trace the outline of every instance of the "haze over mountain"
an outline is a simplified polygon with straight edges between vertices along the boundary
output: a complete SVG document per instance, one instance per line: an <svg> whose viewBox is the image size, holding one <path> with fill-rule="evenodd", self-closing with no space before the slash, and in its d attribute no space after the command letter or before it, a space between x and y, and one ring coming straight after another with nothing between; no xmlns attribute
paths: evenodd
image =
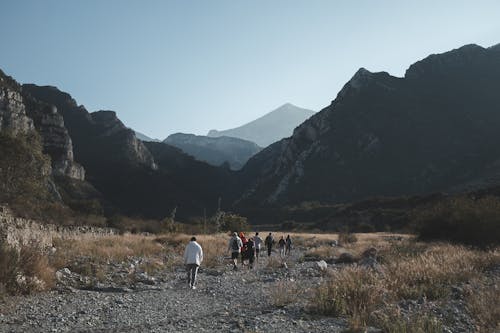
<svg viewBox="0 0 500 333"><path fill-rule="evenodd" d="M299 125L314 114L314 111L301 108L289 103L287 103L255 120L236 128L221 131L215 130L209 131L208 136L213 137L227 136L239 138L253 142L262 147L266 147L273 143L291 135L295 127Z"/></svg>
<svg viewBox="0 0 500 333"><path fill-rule="evenodd" d="M238 170L247 162L250 157L254 155L262 149L254 143L249 141L237 138L224 136L220 137L197 136L192 134L176 133L167 137L163 142L176 147L180 149L184 152L194 157L198 160L203 161L215 166L219 166L227 162L232 170Z"/></svg>
<svg viewBox="0 0 500 333"><path fill-rule="evenodd" d="M337 202L355 201L372 196L394 196L444 191L474 183L495 185L487 179L497 179L500 172L500 106L500 44L488 49L472 44L445 53L432 55L410 66L403 78L394 77L384 72L374 73L362 68L345 85L332 103L298 127L290 138L284 139L268 147L250 159L242 171L248 187L239 205L250 207L269 204L296 204L304 201Z"/></svg>
<svg viewBox="0 0 500 333"><path fill-rule="evenodd" d="M148 136L144 134L137 131L134 131L137 138L140 140L148 142L160 142L160 140L159 139L155 139Z"/></svg>

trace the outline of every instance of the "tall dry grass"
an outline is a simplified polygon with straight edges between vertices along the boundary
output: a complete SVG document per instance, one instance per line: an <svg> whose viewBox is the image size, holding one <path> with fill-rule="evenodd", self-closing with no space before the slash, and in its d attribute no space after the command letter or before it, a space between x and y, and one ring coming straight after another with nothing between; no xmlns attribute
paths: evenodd
<svg viewBox="0 0 500 333"><path fill-rule="evenodd" d="M311 305L311 310L316 313L335 316L347 315L351 329L357 329L367 325L371 313L376 310L383 302L386 297L387 292L383 280L378 277L373 271L358 267L348 267L341 270L335 271L328 280L319 286L315 291Z"/></svg>
<svg viewBox="0 0 500 333"><path fill-rule="evenodd" d="M496 250L487 252L449 244L434 244L428 245L407 241L390 244L382 241L377 244L384 247L380 254L382 261L381 267L376 271L358 266L352 266L333 272L330 277L317 288L311 301L311 311L335 316L347 315L351 329L358 329L370 323L384 327L385 332L437 332L441 326L440 322L435 320L425 320L424 316L405 319L396 315L372 317L372 313L379 313L388 304L393 304L405 299L446 299L450 293L452 286L481 278L487 270L500 264L500 251ZM498 322L498 311L487 310L487 308L494 308L493 303L498 301L498 289L486 288L482 294L469 296L470 306L478 315L478 322ZM370 246L374 243L368 242Z"/></svg>
<svg viewBox="0 0 500 333"><path fill-rule="evenodd" d="M475 319L478 327L478 332L483 333L500 331L500 308L499 304L500 298L500 285L499 287L500 278L492 278L474 279L465 289L466 300L468 309Z"/></svg>

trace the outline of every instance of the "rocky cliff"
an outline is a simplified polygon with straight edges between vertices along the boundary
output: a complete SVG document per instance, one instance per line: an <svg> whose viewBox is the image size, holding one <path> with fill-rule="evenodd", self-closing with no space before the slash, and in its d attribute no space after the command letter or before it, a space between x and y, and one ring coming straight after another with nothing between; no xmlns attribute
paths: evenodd
<svg viewBox="0 0 500 333"><path fill-rule="evenodd" d="M53 106L38 101L30 96L23 93L21 86L11 78L0 71L0 129L8 131L14 134L21 133L27 133L31 131L36 130L42 139L44 153L48 154L51 158L52 172L56 175L68 176L76 179L83 180L85 175L83 167L74 162L72 142L65 127L62 116L57 113L57 109Z"/></svg>
<svg viewBox="0 0 500 333"><path fill-rule="evenodd" d="M342 89L333 103L296 128L292 136L268 147L250 160L243 170L247 190L240 201L240 205L254 205L276 203L296 203L304 201L340 202L353 201L376 195L390 196L445 191L455 186L476 181L488 175L497 175L500 171L500 96L497 91L500 84L500 53L497 47L486 49L476 45L469 45L443 54L433 55L412 65L402 79L383 73L372 73L362 67Z"/></svg>

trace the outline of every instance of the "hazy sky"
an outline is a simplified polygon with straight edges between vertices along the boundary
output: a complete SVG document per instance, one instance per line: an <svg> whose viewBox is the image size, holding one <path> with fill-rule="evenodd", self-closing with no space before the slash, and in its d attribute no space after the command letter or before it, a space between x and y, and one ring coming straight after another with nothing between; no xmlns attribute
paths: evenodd
<svg viewBox="0 0 500 333"><path fill-rule="evenodd" d="M315 110L326 107L360 66L373 71L386 71L400 77L410 64L432 53L443 52L472 42L487 47L500 42L500 1L421 1L397 1L235 0L180 0L176 1L74 0L0 0L0 68L22 83L32 82L42 85L54 85L69 93L90 111L103 109L114 110L126 125L153 137L161 138L178 131L205 134L210 129L228 129L254 119L287 102Z"/></svg>

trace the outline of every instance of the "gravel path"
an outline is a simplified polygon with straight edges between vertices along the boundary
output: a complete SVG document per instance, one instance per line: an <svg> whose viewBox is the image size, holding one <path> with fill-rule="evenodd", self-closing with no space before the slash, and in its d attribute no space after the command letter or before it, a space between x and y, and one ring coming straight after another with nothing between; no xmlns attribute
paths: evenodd
<svg viewBox="0 0 500 333"><path fill-rule="evenodd" d="M283 281L311 286L317 284L322 277L314 262L297 263L297 254L290 261L289 268L266 268L266 257L255 270L242 269L233 272L230 265L217 270L204 268L200 272L196 291L189 289L185 281L185 272L180 269L174 272L164 272L156 277L154 284L138 283L128 289L118 286L94 289L89 291L78 289L54 291L28 296L11 297L7 301L7 307L0 316L0 332L275 332L281 330L288 332L341 332L346 326L342 319L310 316L304 309L306 298L300 295L293 303L283 307L274 306L271 295L273 290Z"/></svg>

